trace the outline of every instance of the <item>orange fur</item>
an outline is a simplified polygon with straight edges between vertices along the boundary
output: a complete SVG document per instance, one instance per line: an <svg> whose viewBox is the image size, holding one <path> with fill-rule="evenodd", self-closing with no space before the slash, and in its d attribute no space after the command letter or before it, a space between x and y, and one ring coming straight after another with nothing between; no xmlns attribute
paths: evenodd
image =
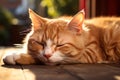
<svg viewBox="0 0 120 80"><path fill-rule="evenodd" d="M81 63L116 63L120 62L120 36L119 38L120 32L120 18L112 17L101 17L88 20L84 20L84 13L82 12L80 12L77 14L72 18L67 18L67 19L64 17L56 19L51 19L43 18L39 16L31 10L29 10L30 18L32 22L32 30L27 36L25 46L27 49L26 53L30 56L28 62L24 63L22 63L22 58L24 61L24 56L17 60L17 63L21 64L32 64L37 62L41 62L45 64L60 64ZM28 58L26 57L25 57L26 59ZM54 58L53 56L54 54Z"/></svg>

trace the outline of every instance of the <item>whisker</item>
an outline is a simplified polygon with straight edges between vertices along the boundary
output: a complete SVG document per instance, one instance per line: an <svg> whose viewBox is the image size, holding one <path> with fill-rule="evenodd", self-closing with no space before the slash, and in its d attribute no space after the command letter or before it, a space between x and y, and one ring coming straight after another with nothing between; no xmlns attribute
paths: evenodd
<svg viewBox="0 0 120 80"><path fill-rule="evenodd" d="M29 28L25 30L20 32L20 35L25 35L31 31L31 28Z"/></svg>

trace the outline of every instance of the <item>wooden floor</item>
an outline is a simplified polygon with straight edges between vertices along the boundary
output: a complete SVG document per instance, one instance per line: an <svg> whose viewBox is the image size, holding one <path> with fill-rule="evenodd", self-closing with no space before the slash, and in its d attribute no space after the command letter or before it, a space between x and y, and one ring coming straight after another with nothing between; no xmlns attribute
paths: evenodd
<svg viewBox="0 0 120 80"><path fill-rule="evenodd" d="M2 57L6 52L10 52L10 51L14 50L14 48L10 48L6 49L5 48L1 48L0 51L0 56L1 60L0 65L0 80L120 80L120 64L83 64L67 65L51 66L35 65L4 65L3 60L2 62Z"/></svg>

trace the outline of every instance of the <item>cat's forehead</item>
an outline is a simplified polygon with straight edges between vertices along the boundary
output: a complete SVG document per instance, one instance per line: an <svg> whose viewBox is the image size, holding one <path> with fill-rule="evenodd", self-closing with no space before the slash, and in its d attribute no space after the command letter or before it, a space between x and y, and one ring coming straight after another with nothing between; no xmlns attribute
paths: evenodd
<svg viewBox="0 0 120 80"><path fill-rule="evenodd" d="M60 39L63 40L65 35L67 40L68 39L70 35L67 31L67 29L66 29L68 21L66 21L62 19L52 19L48 21L44 27L46 27L42 29L34 32L32 36L36 38L35 39L40 41L44 41L48 40L49 42L49 39L56 42L57 41Z"/></svg>
<svg viewBox="0 0 120 80"><path fill-rule="evenodd" d="M59 19L51 19L47 22L47 26L50 27L65 27L67 25L68 21L69 20Z"/></svg>

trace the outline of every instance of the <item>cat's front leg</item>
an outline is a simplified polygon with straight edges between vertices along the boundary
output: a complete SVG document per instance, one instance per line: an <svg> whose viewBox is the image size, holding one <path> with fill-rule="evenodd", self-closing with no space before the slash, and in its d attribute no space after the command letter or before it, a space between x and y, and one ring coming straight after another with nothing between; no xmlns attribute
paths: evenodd
<svg viewBox="0 0 120 80"><path fill-rule="evenodd" d="M20 64L34 64L35 62L35 61L32 57L31 55L27 54L22 54L24 53L18 54L12 53L14 54L8 55L7 55L3 58L3 62L6 64L13 64L11 65Z"/></svg>

